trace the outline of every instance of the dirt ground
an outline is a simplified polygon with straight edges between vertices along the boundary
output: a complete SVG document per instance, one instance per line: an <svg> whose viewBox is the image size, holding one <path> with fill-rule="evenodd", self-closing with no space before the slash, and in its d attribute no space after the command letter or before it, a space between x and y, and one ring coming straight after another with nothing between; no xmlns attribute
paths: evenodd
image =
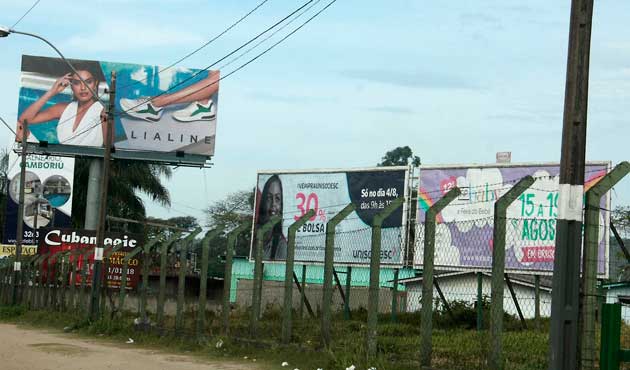
<svg viewBox="0 0 630 370"><path fill-rule="evenodd" d="M71 370L114 370L118 369L141 370L257 370L261 369L253 364L217 361L204 361L198 358L177 355L151 350L134 348L134 344L111 344L79 337L73 334L53 333L32 329L26 329L9 324L0 324L0 370L54 370L58 369Z"/></svg>

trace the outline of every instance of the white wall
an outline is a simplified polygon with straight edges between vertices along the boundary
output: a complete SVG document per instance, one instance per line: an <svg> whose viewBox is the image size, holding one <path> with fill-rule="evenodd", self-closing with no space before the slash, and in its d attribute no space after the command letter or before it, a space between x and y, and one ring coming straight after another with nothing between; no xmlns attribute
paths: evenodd
<svg viewBox="0 0 630 370"><path fill-rule="evenodd" d="M438 279L439 285L447 301L459 300L468 302L473 306L477 299L477 276L473 274L466 274ZM533 287L523 286L512 280L512 284L519 302L523 315L527 319L534 318L535 314L535 296ZM407 312L419 311L421 307L422 288L421 281L407 284ZM541 317L549 317L551 312L551 293L542 289L540 291L540 313ZM513 301L507 285L505 285L504 292L504 311L512 315L518 315L515 305ZM491 280L489 276L483 275L482 285L482 294L490 299L491 293ZM434 286L433 293L434 301L439 298L438 293Z"/></svg>

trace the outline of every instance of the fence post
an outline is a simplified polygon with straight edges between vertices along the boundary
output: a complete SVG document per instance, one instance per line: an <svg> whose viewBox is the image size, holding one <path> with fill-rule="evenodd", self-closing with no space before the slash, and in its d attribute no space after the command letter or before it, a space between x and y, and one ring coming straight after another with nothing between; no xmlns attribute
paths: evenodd
<svg viewBox="0 0 630 370"><path fill-rule="evenodd" d="M69 265L70 269L69 284L69 299L68 306L71 311L75 311L75 303L76 297L75 297L77 289L76 288L78 259L80 258L80 250L76 249L71 251L71 260Z"/></svg>
<svg viewBox="0 0 630 370"><path fill-rule="evenodd" d="M167 260L168 250L171 245L179 240L181 233L175 232L169 241L161 245L160 256L161 254L160 263L160 278L158 296L156 311L157 317L157 324L161 327L163 326L164 316L164 306L165 302L166 286Z"/></svg>
<svg viewBox="0 0 630 370"><path fill-rule="evenodd" d="M123 259L122 267L121 284L121 288L119 292L118 307L118 311L119 315L122 315L124 308L124 303L126 295L126 288L128 276L128 269L129 261L143 250L140 248L135 248L132 252L127 254Z"/></svg>
<svg viewBox="0 0 630 370"><path fill-rule="evenodd" d="M297 230L305 224L310 218L315 216L315 210L311 209L288 228L288 233L287 254L285 268L284 297L284 303L282 327L282 342L287 344L291 341L292 323L293 294L292 296L295 251L295 242Z"/></svg>
<svg viewBox="0 0 630 370"><path fill-rule="evenodd" d="M333 291L332 285L334 262L334 249L335 229L337 225L351 213L356 209L355 203L350 203L331 219L326 223L326 229L324 268L323 287L321 319L321 332L323 343L326 348L330 348L331 312L331 306Z"/></svg>
<svg viewBox="0 0 630 370"><path fill-rule="evenodd" d="M540 275L534 275L534 320L536 323L536 330L540 330Z"/></svg>
<svg viewBox="0 0 630 370"><path fill-rule="evenodd" d="M87 289L87 281L89 274L89 257L93 252L95 248L89 248L82 253L83 262L81 274L81 293L79 297L79 307L83 307L89 315L89 309L88 304L86 304L88 294Z"/></svg>
<svg viewBox="0 0 630 370"><path fill-rule="evenodd" d="M300 319L302 319L304 315L304 309L306 298L305 291L307 276L307 268L306 264L303 264L302 267L301 281L300 298L300 306L299 313Z"/></svg>
<svg viewBox="0 0 630 370"><path fill-rule="evenodd" d="M483 327L483 272L477 272L477 331L481 331Z"/></svg>
<svg viewBox="0 0 630 370"><path fill-rule="evenodd" d="M535 180L532 176L525 176L501 197L494 203L494 217L492 261L491 297L490 318L490 347L489 368L493 370L501 370L504 368L502 346L504 289L505 255L507 215L507 209L512 202L522 193L533 184Z"/></svg>
<svg viewBox="0 0 630 370"><path fill-rule="evenodd" d="M183 315L185 292L185 285L187 269L187 254L191 247L195 236L201 232L201 228L197 228L184 238L180 245L180 267L178 279L178 286L177 299L176 314L175 329L177 333L180 333L183 328Z"/></svg>
<svg viewBox="0 0 630 370"><path fill-rule="evenodd" d="M149 279L151 256L151 250L162 242L161 238L156 238L146 243L143 248L139 248L137 249L143 252L142 273L142 285L140 291L140 309L139 316L145 325L148 321L148 317L146 308L147 306L147 297L148 293ZM124 264L124 257L123 260L123 274L127 273L128 264L131 259L127 260L127 265ZM126 280L123 285L121 278L121 291L126 291ZM119 309L122 313L123 306L121 305L119 299Z"/></svg>
<svg viewBox="0 0 630 370"><path fill-rule="evenodd" d="M396 324L397 320L398 302L398 296L397 298L398 293L399 275L399 269L395 269L394 274L394 276L392 294L391 322Z"/></svg>
<svg viewBox="0 0 630 370"><path fill-rule="evenodd" d="M202 336L205 329L205 324L207 295L208 266L209 258L209 252L210 242L222 233L225 227L221 225L214 229L207 232L201 242L202 252L202 258L200 276L200 290L198 304L197 331L197 336Z"/></svg>
<svg viewBox="0 0 630 370"><path fill-rule="evenodd" d="M250 223L243 223L229 233L228 236L224 277L224 287L222 307L222 324L224 334L227 334L229 330L230 302L232 279L233 258L235 253L237 240L239 235L251 227Z"/></svg>
<svg viewBox="0 0 630 370"><path fill-rule="evenodd" d="M255 337L257 333L258 321L260 317L261 303L261 292L263 276L263 265L262 261L263 255L263 246L266 234L272 230L274 226L282 221L281 216L273 216L268 223L257 229L256 238L255 263L254 270L254 276L252 296L252 303L250 319L250 336Z"/></svg>
<svg viewBox="0 0 630 370"><path fill-rule="evenodd" d="M425 215L424 228L423 274L422 286L421 309L421 326L420 365L426 367L431 367L432 347L432 314L434 275L435 233L436 235L436 219L438 214L450 203L461 194L461 190L455 187L446 194L432 206L428 210Z"/></svg>
<svg viewBox="0 0 630 370"><path fill-rule="evenodd" d="M371 246L370 267L370 276L368 292L367 325L367 330L366 337L368 358L372 358L376 357L377 351L377 335L378 313L380 282L380 264L381 260L380 256L381 248L381 227L383 222L404 203L404 197L399 197L394 200L380 213L374 216L372 226Z"/></svg>
<svg viewBox="0 0 630 370"><path fill-rule="evenodd" d="M344 317L346 320L350 320L351 318L350 300L350 296L352 277L352 266L347 266L346 275L346 291L345 289L346 298L344 308Z"/></svg>
<svg viewBox="0 0 630 370"><path fill-rule="evenodd" d="M595 313L597 302L597 278L600 225L599 221L600 213L600 200L608 191L630 172L630 162L624 161L617 165L613 170L598 181L586 194L584 229L584 240L582 266L582 294L580 298L580 332L578 336L579 349L580 353L579 364L583 370L596 369L596 353L595 332L596 328Z"/></svg>

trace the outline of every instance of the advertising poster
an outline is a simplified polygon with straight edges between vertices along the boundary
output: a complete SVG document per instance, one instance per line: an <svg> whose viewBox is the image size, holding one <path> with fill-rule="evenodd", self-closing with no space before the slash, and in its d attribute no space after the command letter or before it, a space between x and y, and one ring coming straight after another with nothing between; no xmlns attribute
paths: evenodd
<svg viewBox="0 0 630 370"><path fill-rule="evenodd" d="M16 250L16 245L8 245L2 244L0 247L0 259L11 256L15 256ZM24 245L22 247L22 256L33 256L37 254L37 246L29 245L30 246Z"/></svg>
<svg viewBox="0 0 630 370"><path fill-rule="evenodd" d="M89 273L86 284L91 285L94 260L94 248L96 244L96 231L65 228L51 228L42 230L39 243L38 254L44 254L48 252L55 254L60 252L71 251L70 261L74 260L73 252L81 254L87 253ZM120 288L123 269L123 258L137 248L142 248L141 236L135 234L106 232L104 240L104 256L115 246L123 246L118 251L111 254L108 259L103 259L103 266L108 268L103 270L107 275L108 288ZM141 252L129 261L127 273L127 283L126 288L131 289L137 286L140 276L140 270ZM83 270L83 257L78 260L78 269ZM81 284L81 276L77 274L75 284Z"/></svg>
<svg viewBox="0 0 630 370"><path fill-rule="evenodd" d="M418 234L414 264L418 267L422 266L424 238L423 234L426 211L452 188L456 186L463 192L437 216L435 267L444 270L459 270L463 269L484 270L491 269L493 241L494 203L522 178L528 175L533 176L536 182L515 200L507 210L506 257L506 270L514 272L552 273L556 239L556 228L558 209L559 164L511 164L507 165L421 167L418 197ZM609 212L610 194L601 200L598 264L598 272L601 277L608 276ZM590 162L586 165L584 191L589 189L610 170L610 162Z"/></svg>
<svg viewBox="0 0 630 370"><path fill-rule="evenodd" d="M106 92L111 82L111 72L116 71L115 132L115 146L117 150L145 153L146 159L151 160L150 152L169 152L210 156L214 155L219 79L219 72L175 67L167 68L145 65L84 60L69 60L79 75L75 74L62 59L23 55L22 60L21 83L19 96L18 119L18 142L22 134L21 123L27 120L30 131L28 142L43 142L83 147L102 147L107 127L100 120L104 107L89 90L93 90L106 105L110 95Z"/></svg>
<svg viewBox="0 0 630 370"><path fill-rule="evenodd" d="M350 203L354 203L357 208L336 227L334 263L345 264L369 264L371 253L371 227L374 216L379 213L396 198L407 196L408 171L406 167L383 167L357 170L327 170L304 172L258 172L254 222L254 233L273 216L281 216L283 221L266 236L263 248L263 260L268 261L281 261L286 259L288 227L311 209L316 213L296 234L295 261L324 263L326 223ZM406 210L406 203L386 219L382 227L382 243L381 260L382 264L401 265L404 257ZM250 258L254 258L253 247L250 252Z"/></svg>
<svg viewBox="0 0 630 370"><path fill-rule="evenodd" d="M37 230L47 227L68 227L71 223L71 219L74 167L74 159L54 156L32 155L27 155L26 166L24 205L23 227L23 245L37 245ZM14 152L10 150L7 175L9 181L6 214L6 221L4 227L4 237L3 244L16 244L16 237L20 184L20 170L21 158Z"/></svg>

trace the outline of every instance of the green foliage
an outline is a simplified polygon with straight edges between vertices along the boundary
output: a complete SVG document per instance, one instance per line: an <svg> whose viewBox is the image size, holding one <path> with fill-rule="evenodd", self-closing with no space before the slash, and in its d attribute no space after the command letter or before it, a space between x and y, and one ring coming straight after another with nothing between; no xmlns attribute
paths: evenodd
<svg viewBox="0 0 630 370"><path fill-rule="evenodd" d="M381 162L376 165L379 166L405 166L409 163L416 167L421 165L421 161L418 156L414 156L412 150L408 145L403 147L398 147L388 152L382 157Z"/></svg>
<svg viewBox="0 0 630 370"><path fill-rule="evenodd" d="M168 189L162 183L162 179L169 179L172 174L170 167L163 165L150 164L142 161L124 160L111 161L110 176L108 188L108 203L107 207L109 215L137 220L143 220L146 215L145 205L138 194L142 193L146 195L152 200L166 206L170 206L170 197ZM77 158L75 168L72 218L74 227L83 228L85 220L85 206L87 202L87 188L91 159ZM130 224L126 226L130 232L142 232L142 225ZM112 230L121 229L124 225L110 224Z"/></svg>
<svg viewBox="0 0 630 370"><path fill-rule="evenodd" d="M4 320L11 319L18 317L22 315L26 312L26 308L24 306L18 305L20 306L0 306L0 320Z"/></svg>

